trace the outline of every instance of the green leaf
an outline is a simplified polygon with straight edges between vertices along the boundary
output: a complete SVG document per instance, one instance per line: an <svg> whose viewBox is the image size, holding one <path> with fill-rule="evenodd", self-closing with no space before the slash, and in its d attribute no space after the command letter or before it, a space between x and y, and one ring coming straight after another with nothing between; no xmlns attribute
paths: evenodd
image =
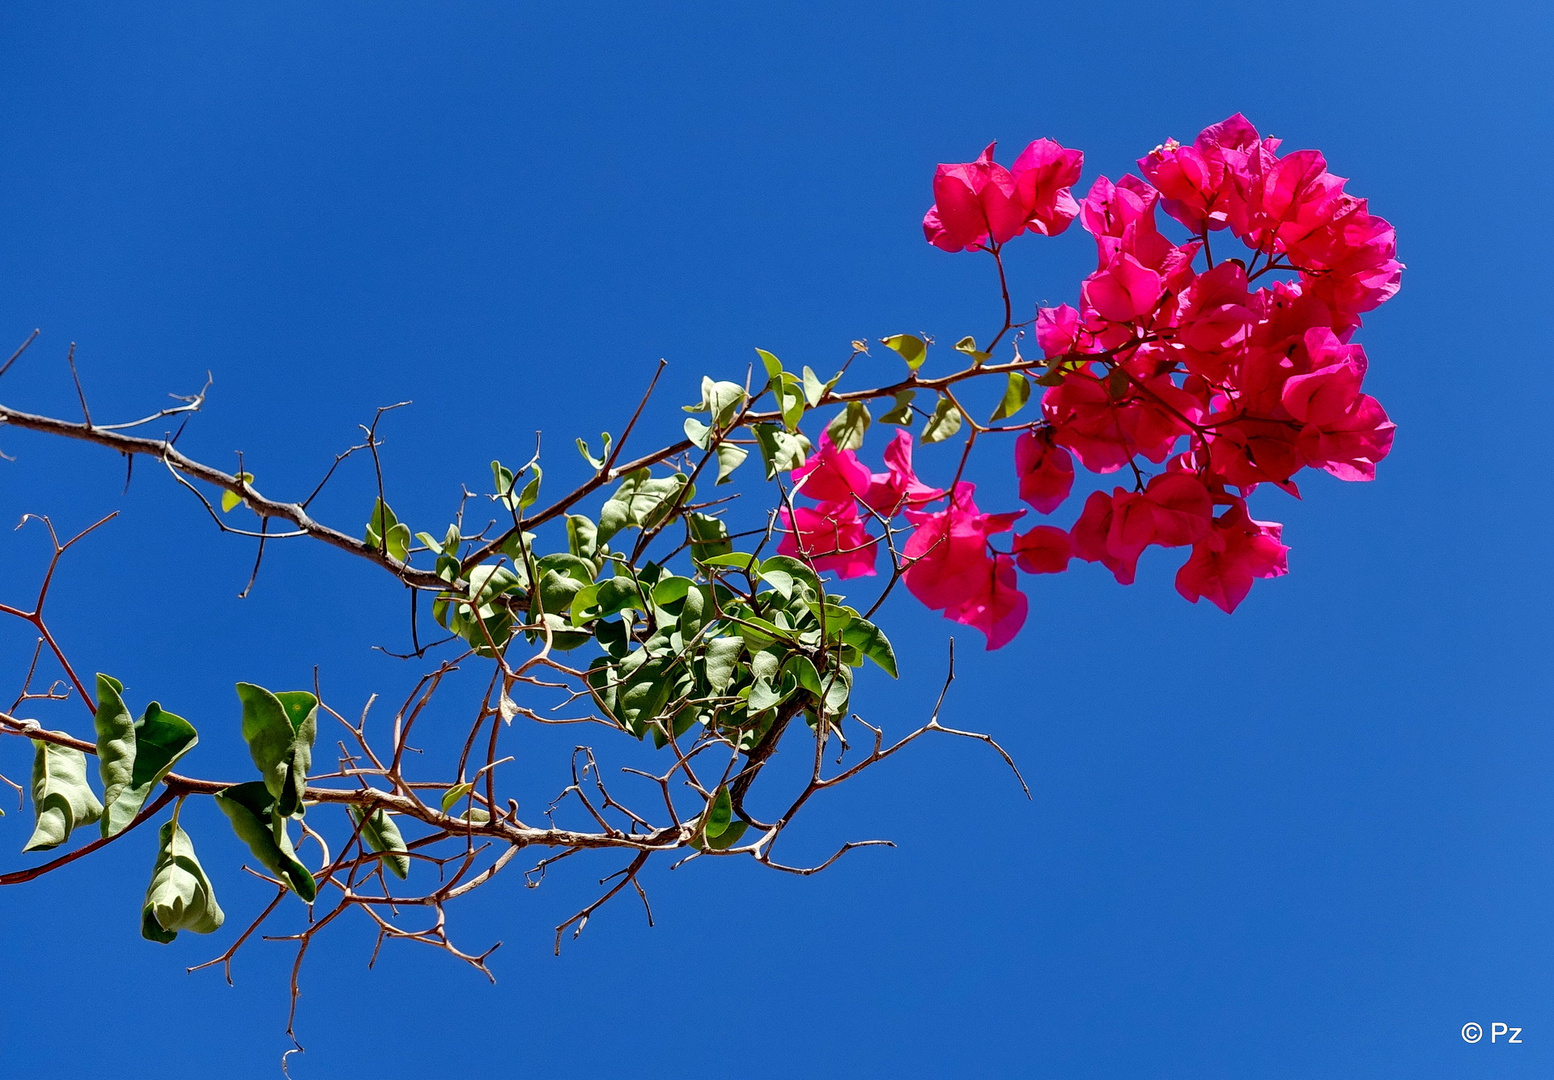
<svg viewBox="0 0 1554 1080"><path fill-rule="evenodd" d="M592 455L586 442L582 438L577 439L576 443L580 453L589 464L596 470L602 470L605 466L605 462L608 457L611 444L611 435L605 431L602 435L603 452L600 458Z"/></svg>
<svg viewBox="0 0 1554 1080"><path fill-rule="evenodd" d="M759 576L777 588L776 582L771 577L780 573L808 585L818 597L823 591L820 580L814 570L800 560L785 555L776 555L768 558L761 563L759 569ZM778 589L786 598L792 595L790 589Z"/></svg>
<svg viewBox="0 0 1554 1080"><path fill-rule="evenodd" d="M796 431L807 407L799 378L789 373L783 373L772 380L772 389L777 399L784 425L789 432Z"/></svg>
<svg viewBox="0 0 1554 1080"><path fill-rule="evenodd" d="M895 351L902 357L911 371L916 372L925 361L927 345L923 339L914 335L901 334L881 339L881 343Z"/></svg>
<svg viewBox="0 0 1554 1080"><path fill-rule="evenodd" d="M826 430L833 444L840 450L856 450L861 447L871 421L869 410L863 402L851 402L827 426Z"/></svg>
<svg viewBox="0 0 1554 1080"><path fill-rule="evenodd" d="M163 824L159 832L159 849L142 912L142 936L150 940L165 944L173 941L182 929L206 935L219 929L224 921L224 914L217 901L211 884L198 860L191 839L173 819Z"/></svg>
<svg viewBox="0 0 1554 1080"><path fill-rule="evenodd" d="M757 562L756 556L741 552L726 552L700 560L703 566L711 568L731 568L751 573L756 572Z"/></svg>
<svg viewBox="0 0 1554 1080"><path fill-rule="evenodd" d="M316 896L316 883L308 868L296 857L285 818L276 819L274 815L275 799L262 781L252 781L227 788L215 795L215 802L229 819L237 836L243 841L260 864L288 885L304 902L312 903Z"/></svg>
<svg viewBox="0 0 1554 1080"><path fill-rule="evenodd" d="M454 785L445 792L440 803L442 811L447 814L457 803L465 798L473 790L474 784L466 782Z"/></svg>
<svg viewBox="0 0 1554 1080"><path fill-rule="evenodd" d="M896 658L889 640L879 628L867 620L860 617L853 620L843 631L842 641L859 649L863 656L873 661L893 678L898 677Z"/></svg>
<svg viewBox="0 0 1554 1080"><path fill-rule="evenodd" d="M780 360L772 354L758 347L755 351L761 359L769 378L775 378L783 373L783 368Z"/></svg>
<svg viewBox="0 0 1554 1080"><path fill-rule="evenodd" d="M1005 393L991 420L996 421L1007 419L1018 413L1028 401L1030 396L1030 380L1021 372L1010 372Z"/></svg>
<svg viewBox="0 0 1554 1080"><path fill-rule="evenodd" d="M787 472L802 466L814 447L803 434L786 431L774 424L755 424L752 429L765 462L767 480L774 479L779 472Z"/></svg>
<svg viewBox="0 0 1554 1080"><path fill-rule="evenodd" d="M623 529L629 527L651 528L670 510L681 502L681 492L685 491L684 500L689 500L694 489L687 490L689 482L685 474L675 473L659 478L652 477L648 468L643 468L628 475L601 510L597 535L598 542L606 542Z"/></svg>
<svg viewBox="0 0 1554 1080"><path fill-rule="evenodd" d="M1120 365L1113 368L1107 376L1105 382L1108 394L1113 400L1121 400L1128 393L1131 383L1128 372Z"/></svg>
<svg viewBox="0 0 1554 1080"><path fill-rule="evenodd" d="M518 513L522 514L537 501L539 494L543 475L543 471L538 464L532 464L533 477L524 487L518 497Z"/></svg>
<svg viewBox="0 0 1554 1080"><path fill-rule="evenodd" d="M282 817L301 816L306 777L311 766L312 746L316 736L317 698L305 691L271 692L257 685L239 682L235 686L242 705L242 733L267 788L277 800L277 813Z"/></svg>
<svg viewBox="0 0 1554 1080"><path fill-rule="evenodd" d="M412 535L409 526L403 523L397 523L389 529L386 539L385 550L390 557L403 563L408 557L410 544Z"/></svg>
<svg viewBox="0 0 1554 1080"><path fill-rule="evenodd" d="M819 674L812 660L802 654L789 654L782 666L783 675L791 673L796 679L799 686L818 698L825 693Z"/></svg>
<svg viewBox="0 0 1554 1080"><path fill-rule="evenodd" d="M392 510L380 499L376 499L372 513L366 526L365 539L367 546L372 549L384 549L383 539L398 522Z"/></svg>
<svg viewBox="0 0 1554 1080"><path fill-rule="evenodd" d="M139 722L124 726L130 715L122 700L122 684L100 673L97 677L98 710L96 715L99 767L104 786L104 810L100 824L104 838L118 833L136 816L157 784L170 772L175 763L198 743L195 728L180 716L163 711L155 701L148 706Z"/></svg>
<svg viewBox="0 0 1554 1080"><path fill-rule="evenodd" d="M747 827L746 823L733 817L733 798L726 787L720 785L707 806L707 811L703 815L696 840L717 852L725 852L740 839Z"/></svg>
<svg viewBox="0 0 1554 1080"><path fill-rule="evenodd" d="M716 838L710 837L706 838L706 846L713 850L726 850L734 846L746 831L748 826L744 820L737 820L730 823Z"/></svg>
<svg viewBox="0 0 1554 1080"><path fill-rule="evenodd" d="M806 365L802 369L802 384L805 401L810 408L817 407L829 387L818 378L810 367Z"/></svg>
<svg viewBox="0 0 1554 1080"><path fill-rule="evenodd" d="M911 404L916 394L916 390L904 390L895 394L893 407L879 418L879 422L889 424L906 427L910 427L914 421L914 415Z"/></svg>
<svg viewBox="0 0 1554 1080"><path fill-rule="evenodd" d="M852 669L844 665L831 671L824 681L824 689L822 697L822 710L827 719L834 720L845 716L852 689Z"/></svg>
<svg viewBox="0 0 1554 1080"><path fill-rule="evenodd" d="M130 785L136 758L135 722L122 697L123 687L121 681L99 672L96 676L97 708L94 717L99 774L103 784L106 811L100 819L102 835L107 836L117 832L128 819L120 822L114 810L114 803ZM130 818L137 811L131 809Z"/></svg>
<svg viewBox="0 0 1554 1080"><path fill-rule="evenodd" d="M965 336L955 344L954 348L970 357L975 365L979 365L989 359L991 354L977 349L976 342L972 336Z"/></svg>
<svg viewBox="0 0 1554 1080"><path fill-rule="evenodd" d="M698 406L686 407L687 412L707 411L711 413L713 428L725 428L736 416L746 400L746 392L740 384L726 381L715 381L704 375L702 382L702 401Z"/></svg>
<svg viewBox="0 0 1554 1080"><path fill-rule="evenodd" d="M490 464L493 477L493 482L496 500L503 503L510 509L515 505L511 498L516 478L514 473L495 459Z"/></svg>
<svg viewBox="0 0 1554 1080"><path fill-rule="evenodd" d="M708 806L703 822L702 833L709 840L713 840L722 835L731 825L733 818L731 794L726 786L720 785Z"/></svg>
<svg viewBox="0 0 1554 1080"><path fill-rule="evenodd" d="M617 614L628 609L645 611L647 606L635 581L628 576L620 575L603 581L579 591L573 599L570 609L570 615L575 625Z"/></svg>
<svg viewBox="0 0 1554 1080"><path fill-rule="evenodd" d="M703 450L708 449L713 432L713 428L693 417L687 417L683 423L683 428L687 437L692 444Z"/></svg>
<svg viewBox="0 0 1554 1080"><path fill-rule="evenodd" d="M722 484L728 481L733 473L748 457L748 451L740 446L729 443L720 443L717 449L718 466L716 484Z"/></svg>
<svg viewBox="0 0 1554 1080"><path fill-rule="evenodd" d="M596 556L598 549L597 527L592 520L584 515L572 514L566 518L568 545L570 553L583 559L592 559Z"/></svg>
<svg viewBox="0 0 1554 1080"><path fill-rule="evenodd" d="M941 397L932 416L927 423L921 435L921 443L926 444L936 443L949 439L958 432L962 424L962 416L959 410L948 397Z"/></svg>
<svg viewBox="0 0 1554 1080"><path fill-rule="evenodd" d="M35 750L32 778L32 790L36 822L34 833L22 850L26 852L52 849L65 842L76 827L92 824L99 820L103 808L87 782L85 755L79 750L40 740L32 740Z"/></svg>
<svg viewBox="0 0 1554 1080"><path fill-rule="evenodd" d="M244 501L242 496L230 490L224 490L221 497L221 508L224 513L229 512L234 509ZM252 485L254 478L250 473L240 472L234 477L242 483Z"/></svg>
<svg viewBox="0 0 1554 1080"><path fill-rule="evenodd" d="M738 662L744 651L743 639L736 637L722 637L707 641L705 655L705 672L709 688L714 694L723 695L730 685Z"/></svg>
<svg viewBox="0 0 1554 1080"><path fill-rule="evenodd" d="M348 808L351 818L360 824L360 837L371 851L385 853L382 861L389 871L402 880L407 878L410 862L407 847L397 826L388 812L382 808L376 809L364 819L360 809L353 805Z"/></svg>

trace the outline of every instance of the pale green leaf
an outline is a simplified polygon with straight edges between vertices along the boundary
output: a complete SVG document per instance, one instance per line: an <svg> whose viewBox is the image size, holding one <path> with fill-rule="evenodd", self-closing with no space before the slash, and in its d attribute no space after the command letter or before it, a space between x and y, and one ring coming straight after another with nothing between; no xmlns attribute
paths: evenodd
<svg viewBox="0 0 1554 1080"><path fill-rule="evenodd" d="M923 444L937 443L949 439L959 431L962 425L962 416L959 410L948 397L941 397L933 414L925 426L920 439Z"/></svg>
<svg viewBox="0 0 1554 1080"><path fill-rule="evenodd" d="M914 335L902 334L881 339L881 343L898 353L913 372L917 371L925 361L927 344L923 339Z"/></svg>
<svg viewBox="0 0 1554 1080"><path fill-rule="evenodd" d="M992 421L1004 420L1014 416L1025 406L1030 396L1030 380L1021 372L1010 372L1005 393L997 409L992 416Z"/></svg>
<svg viewBox="0 0 1554 1080"><path fill-rule="evenodd" d="M206 935L219 929L224 921L224 914L217 901L211 884L199 862L190 838L175 821L167 821L159 831L159 849L142 912L142 936L150 940L165 944L173 941L181 929Z"/></svg>

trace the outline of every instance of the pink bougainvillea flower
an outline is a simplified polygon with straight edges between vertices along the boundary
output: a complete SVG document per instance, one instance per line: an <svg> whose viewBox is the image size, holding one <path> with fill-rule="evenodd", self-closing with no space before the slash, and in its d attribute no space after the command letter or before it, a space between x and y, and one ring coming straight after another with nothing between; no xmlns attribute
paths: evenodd
<svg viewBox="0 0 1554 1080"><path fill-rule="evenodd" d="M1192 430L1191 425L1201 419L1205 411L1201 401L1190 390L1176 385L1168 374L1141 376L1138 370L1149 362L1146 356L1122 365L1135 375L1138 388L1126 400L1121 412L1121 422L1130 444L1140 454L1157 463L1164 462L1170 455L1178 439Z"/></svg>
<svg viewBox="0 0 1554 1080"><path fill-rule="evenodd" d="M1396 259L1395 229L1384 219L1369 214L1364 200L1358 200L1353 210L1307 235L1289 251L1290 260L1301 269L1302 286L1341 316L1333 320L1335 329L1350 330L1359 325L1358 314L1372 310L1397 293L1404 265Z"/></svg>
<svg viewBox="0 0 1554 1080"><path fill-rule="evenodd" d="M878 539L869 535L856 503L850 499L846 502L822 503L814 507L795 507L791 514L785 507L779 511L784 533L778 547L778 554L808 560L817 570L834 572L842 579L875 574Z"/></svg>
<svg viewBox="0 0 1554 1080"><path fill-rule="evenodd" d="M1207 422L1211 429L1207 435L1208 469L1224 483L1240 487L1245 495L1259 483L1269 482L1291 490L1290 478L1305 464L1297 447L1298 431L1286 421L1242 417L1233 419L1210 416Z"/></svg>
<svg viewBox="0 0 1554 1080"><path fill-rule="evenodd" d="M883 454L887 472L871 474L868 486L862 497L869 507L886 518L894 517L904 509L914 509L943 496L944 490L924 484L914 473L912 461L913 438L910 432L899 429Z"/></svg>
<svg viewBox="0 0 1554 1080"><path fill-rule="evenodd" d="M1157 230L1154 212L1159 193L1137 177L1127 175L1113 185L1104 175L1093 184L1081 210L1083 226L1096 238L1098 253L1098 268L1103 269L1120 253L1131 254L1146 268L1162 270L1178 248Z"/></svg>
<svg viewBox="0 0 1554 1080"><path fill-rule="evenodd" d="M1378 401L1369 395L1360 394L1342 417L1323 425L1309 424L1301 430L1298 441L1299 452L1307 463L1346 481L1369 481L1375 478L1376 464L1388 454L1392 446L1395 427Z"/></svg>
<svg viewBox="0 0 1554 1080"><path fill-rule="evenodd" d="M1056 236L1066 229L1080 210L1069 189L1079 179L1083 162L1083 151L1064 148L1052 140L1038 139L1029 144L1016 160L1011 169L1017 193L1026 214L1026 226L1033 231L1049 236Z"/></svg>
<svg viewBox="0 0 1554 1080"><path fill-rule="evenodd" d="M1053 308L1039 308L1037 313L1035 335L1044 356L1048 358L1080 352L1091 352L1095 344L1093 334L1084 326L1079 311L1066 304Z"/></svg>
<svg viewBox="0 0 1554 1080"><path fill-rule="evenodd" d="M1131 254L1119 253L1108 262L1105 268L1091 275L1080 288L1084 303L1106 320L1117 323L1132 322L1153 311L1160 300L1164 282L1159 274L1145 267Z"/></svg>
<svg viewBox="0 0 1554 1080"><path fill-rule="evenodd" d="M1053 443L1050 432L1025 431L1019 436L1015 445L1016 472L1019 478L1019 497L1042 513L1049 513L1066 500L1072 488L1075 473L1072 458L1067 450Z"/></svg>
<svg viewBox="0 0 1554 1080"><path fill-rule="evenodd" d="M910 592L931 609L942 610L961 603L987 583L988 537L1011 529L1024 510L1001 514L984 514L976 507L973 497L975 486L967 482L957 483L947 506L936 511L907 510L907 518L918 526L903 547L903 557L907 565L902 577Z"/></svg>
<svg viewBox="0 0 1554 1080"><path fill-rule="evenodd" d="M933 182L934 205L924 218L924 233L929 242L945 251L953 252L1007 242L1026 228L1029 215L1027 206L1017 194L1014 176L991 158L996 144L990 144L974 162L938 165Z"/></svg>
<svg viewBox="0 0 1554 1080"><path fill-rule="evenodd" d="M1099 562L1112 572L1119 584L1130 585L1135 581L1137 558L1143 547L1121 557L1114 555L1108 541L1114 525L1114 500L1112 495L1097 491L1090 494L1080 515L1070 531L1073 556L1092 562ZM1120 487L1116 492L1126 494Z"/></svg>
<svg viewBox="0 0 1554 1080"><path fill-rule="evenodd" d="M1246 271L1240 263L1228 259L1195 278L1182 292L1174 339L1183 349L1183 360L1188 370L1214 381L1223 381L1257 318L1247 288Z"/></svg>
<svg viewBox="0 0 1554 1080"><path fill-rule="evenodd" d="M1281 543L1282 524L1251 520L1243 502L1237 501L1231 508L1214 520L1209 534L1194 546L1192 554L1176 575L1177 591L1191 603L1205 597L1226 612L1232 612L1247 595L1256 579L1281 576L1287 572L1287 547Z"/></svg>
<svg viewBox="0 0 1554 1080"><path fill-rule="evenodd" d="M1295 420L1320 427L1337 424L1347 416L1358 398L1365 370L1363 351L1354 346L1360 353L1360 360L1345 359L1337 363L1321 367L1305 374L1290 377L1285 383L1281 393L1281 403Z"/></svg>
<svg viewBox="0 0 1554 1080"><path fill-rule="evenodd" d="M1201 541L1209 532L1213 499L1198 478L1184 472L1170 472L1153 478L1142 493L1116 488L1109 496L1102 492L1092 493L1072 531L1073 554L1081 559L1104 564L1122 584L1131 584L1135 577L1137 558L1148 545L1181 546Z"/></svg>
<svg viewBox="0 0 1554 1080"><path fill-rule="evenodd" d="M1153 532L1150 542L1165 547L1182 546L1197 543L1207 535L1210 526L1213 504L1211 493L1196 476L1183 472L1168 472L1150 479L1142 498L1151 504Z"/></svg>
<svg viewBox="0 0 1554 1080"><path fill-rule="evenodd" d="M1017 535L1014 540L1012 552L1020 570L1029 573L1058 573L1066 571L1073 555L1072 540L1065 530L1049 525L1038 525L1026 533Z"/></svg>
<svg viewBox="0 0 1554 1080"><path fill-rule="evenodd" d="M1238 180L1246 176L1248 155L1259 145L1257 131L1240 113L1204 129L1191 146L1183 146L1171 139L1138 161L1140 170L1160 192L1164 211L1196 234L1225 228L1230 222L1230 215L1238 193Z"/></svg>
<svg viewBox="0 0 1554 1080"><path fill-rule="evenodd" d="M1050 426L1054 441L1072 451L1088 471L1104 474L1118 470L1128 462L1135 450L1123 425L1120 408L1110 395L1103 381L1085 372L1078 371L1068 374L1060 385L1047 390L1042 399L1043 413Z"/></svg>
<svg viewBox="0 0 1554 1080"><path fill-rule="evenodd" d="M974 586L962 600L945 609L945 618L975 628L985 633L987 650L998 649L1012 640L1023 626L1028 614L1028 599L1018 588L1014 559L1008 555L999 554L979 565L977 578Z"/></svg>
<svg viewBox="0 0 1554 1080"><path fill-rule="evenodd" d="M823 502L839 503L852 501L855 496L864 496L869 490L872 480L871 473L853 451L839 449L832 442L828 432L822 432L818 447L801 466L792 473L795 493Z"/></svg>

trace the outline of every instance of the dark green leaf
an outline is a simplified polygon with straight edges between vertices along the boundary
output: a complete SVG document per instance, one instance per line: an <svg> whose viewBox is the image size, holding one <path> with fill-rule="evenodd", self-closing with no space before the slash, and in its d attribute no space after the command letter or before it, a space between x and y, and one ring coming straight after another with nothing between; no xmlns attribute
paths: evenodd
<svg viewBox="0 0 1554 1080"><path fill-rule="evenodd" d="M312 903L316 896L316 883L312 875L296 856L284 818L277 820L274 816L275 800L262 781L252 781L225 789L215 795L215 802L228 817L237 836L243 841L260 864L288 885L305 902Z"/></svg>
<svg viewBox="0 0 1554 1080"><path fill-rule="evenodd" d="M721 518L698 512L690 512L685 517L690 541L693 561L704 564L709 560L732 553L732 544L728 537L727 525Z"/></svg>
<svg viewBox="0 0 1554 1080"><path fill-rule="evenodd" d="M731 795L727 787L720 785L708 806L704 820L702 832L710 840L720 837L729 827L733 819Z"/></svg>
<svg viewBox="0 0 1554 1080"><path fill-rule="evenodd" d="M354 821L361 823L360 835L362 840L372 852L385 853L382 861L389 871L403 881L407 876L410 862L405 843L399 830L388 811L382 808L376 809L364 819L358 806L349 806L349 812Z"/></svg>
<svg viewBox="0 0 1554 1080"><path fill-rule="evenodd" d="M843 641L859 649L863 655L874 662L893 678L898 676L897 664L893 648L884 633L876 626L867 620L860 617L851 622L842 633Z"/></svg>
<svg viewBox="0 0 1554 1080"><path fill-rule="evenodd" d="M254 684L238 683L236 689L243 708L242 733L266 786L277 801L277 812L281 817L301 816L306 777L311 765L312 746L316 735L317 699L310 693L303 691L271 692Z"/></svg>
<svg viewBox="0 0 1554 1080"><path fill-rule="evenodd" d="M602 507L597 534L598 541L604 543L624 528L632 526L650 528L665 514L680 502L683 491L685 501L691 497L692 492L687 490L688 478L679 472L660 478L653 478L648 469L644 468L628 475L612 497Z"/></svg>
<svg viewBox="0 0 1554 1080"><path fill-rule="evenodd" d="M150 703L140 721L133 725L129 756L130 776L122 777L124 759L118 756L123 746L113 739L114 766L110 774L109 757L105 755L103 716L105 702L111 711L114 704L123 709L121 690L115 679L105 687L107 676L99 675L98 741L100 768L104 784L105 810L101 819L102 836L111 836L123 829L138 813L157 784L169 773L176 762L197 744L198 736L192 725L177 715L163 711L156 702ZM105 700L104 689L110 693Z"/></svg>

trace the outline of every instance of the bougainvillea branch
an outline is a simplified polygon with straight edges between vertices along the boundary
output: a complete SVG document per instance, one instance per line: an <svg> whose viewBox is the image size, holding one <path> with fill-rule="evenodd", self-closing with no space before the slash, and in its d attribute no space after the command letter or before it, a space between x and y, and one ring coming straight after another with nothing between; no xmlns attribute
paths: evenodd
<svg viewBox="0 0 1554 1080"><path fill-rule="evenodd" d="M879 339L897 374L863 386L852 371L869 346L856 341L829 380L762 350L740 382L704 377L680 440L644 453L626 448L665 371L661 362L617 439L576 443L591 472L580 484L543 502L540 450L517 469L495 461L485 493L462 492L441 530L418 532L394 513L378 450L386 406L297 502L263 495L244 455L232 473L192 458L175 445L206 391L135 422L94 423L73 354L68 359L84 420L61 420L0 404L0 427L83 441L161 463L223 531L258 540L252 590L267 543L313 539L385 569L409 589L413 670L401 706L376 720L373 697L354 721L325 701L316 672L309 690L274 691L244 682L217 737L245 741L256 772L242 779L195 776L196 725L150 701L136 719L122 685L61 645L41 614L67 543L57 539L33 608L0 605L39 636L20 692L0 731L32 740L35 825L24 851L53 851L95 823L100 837L0 880L17 885L84 857L164 812L141 924L148 940L218 931L226 917L179 813L187 798L212 797L277 893L215 960L227 973L242 946L260 935L294 944L293 1011L304 957L320 932L355 910L386 940L427 943L486 973L490 951L464 952L449 937L446 908L534 849L527 885L583 852L616 854L599 896L555 927L556 948L615 896L634 892L652 917L641 873L656 858L748 857L769 868L807 876L880 839L841 837L829 858L804 866L773 857L781 834L820 795L934 733L982 741L1020 775L995 737L940 722L955 662L926 721L890 738L854 705L855 672L869 662L895 677L896 652L875 619L897 586L999 649L1020 633L1029 607L1022 576L1064 572L1077 559L1101 564L1128 585L1148 547L1188 548L1175 588L1232 612L1258 581L1287 572L1281 525L1252 518L1249 500L1264 485L1296 495L1296 475L1309 467L1348 481L1373 479L1394 427L1362 385L1368 361L1354 334L1400 284L1394 234L1311 150L1287 154L1238 115L1181 144L1169 140L1138 161L1142 176L1098 177L1078 200L1082 153L1039 139L1005 169L990 146L973 162L939 166L923 232L939 250L990 255L997 273L999 322L983 346L964 335L949 350L913 333ZM526 723L604 728L635 744L619 779L606 780L596 748L578 745L556 801L526 821L512 797L511 728ZM1024 233L1057 238L1077 219L1095 241L1098 261L1069 304L1021 310L1005 269ZM1089 491L1069 523L1019 527L1027 509L979 507L975 479L1001 445L1029 510L1051 516L1070 504L1080 472L1123 475L1125 484ZM308 507L362 450L372 461L360 529L319 522ZM434 699L464 695L458 753L441 760L411 752ZM95 739L47 729L18 710L74 694L88 707ZM769 761L797 746L808 763L797 779L770 774ZM317 760L321 723L334 728L334 766ZM40 662L50 655L64 677L36 692ZM470 500L491 509L485 526L466 524ZM300 911L302 930L259 933ZM450 676L465 669L484 673L476 692ZM895 433L861 455L876 422ZM1163 233L1157 210L1176 222L1175 240ZM179 430L136 435L176 418Z"/></svg>

